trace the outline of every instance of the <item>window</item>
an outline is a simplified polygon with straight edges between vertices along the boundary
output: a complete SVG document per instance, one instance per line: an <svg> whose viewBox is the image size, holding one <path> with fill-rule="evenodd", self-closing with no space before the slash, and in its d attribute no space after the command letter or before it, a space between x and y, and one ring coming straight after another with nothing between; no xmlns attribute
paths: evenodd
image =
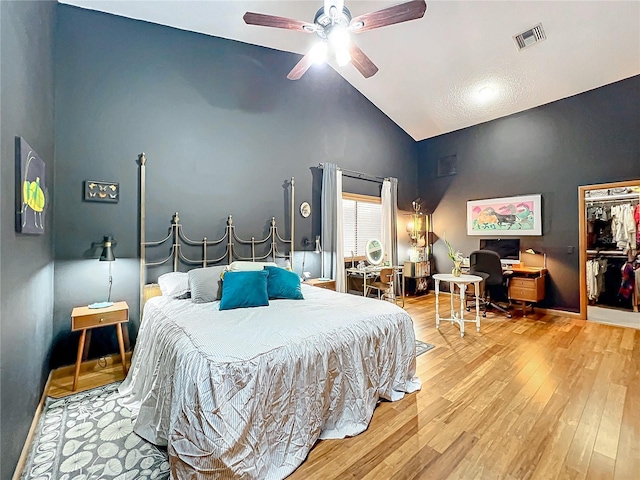
<svg viewBox="0 0 640 480"><path fill-rule="evenodd" d="M344 251L345 259L349 259L353 256L360 257L364 257L365 253L365 245L368 240L372 238L381 239L382 232L381 225L382 206L380 198L368 196L343 193L343 220L344 242Z"/></svg>

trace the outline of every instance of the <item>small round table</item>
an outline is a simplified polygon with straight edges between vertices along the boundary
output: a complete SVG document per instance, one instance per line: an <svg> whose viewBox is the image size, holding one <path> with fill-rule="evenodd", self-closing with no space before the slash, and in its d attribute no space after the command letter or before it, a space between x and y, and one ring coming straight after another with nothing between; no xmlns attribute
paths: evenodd
<svg viewBox="0 0 640 480"><path fill-rule="evenodd" d="M464 337L464 322L474 322L476 325L476 331L480 331L479 299L478 297L479 287L482 277L475 275L467 275L455 276L451 274L435 274L433 277L435 281L436 307L436 328L439 328L440 320L450 321L459 325L460 329L460 336ZM445 281L450 283L450 294L451 316L448 318L441 318L439 314L439 287L440 281ZM465 303L465 295L466 285L473 283L475 288L475 306L476 314L475 319L464 319ZM454 310L454 290L452 285L458 285L460 292L460 309L459 313Z"/></svg>

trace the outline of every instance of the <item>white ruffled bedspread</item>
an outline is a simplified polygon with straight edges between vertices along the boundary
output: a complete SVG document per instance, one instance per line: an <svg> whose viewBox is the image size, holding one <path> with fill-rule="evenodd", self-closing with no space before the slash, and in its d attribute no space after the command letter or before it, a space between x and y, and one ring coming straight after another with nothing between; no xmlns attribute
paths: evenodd
<svg viewBox="0 0 640 480"><path fill-rule="evenodd" d="M122 401L134 412L134 431L153 444L167 445L173 479L283 479L302 463L317 440L357 435L366 430L379 398L397 401L407 392L419 391L421 384L415 373L415 338L412 319L404 310L388 302L335 292L302 284L305 300L271 300L270 306L218 312L218 302L203 304L157 297L147 302L129 374L120 387Z"/></svg>

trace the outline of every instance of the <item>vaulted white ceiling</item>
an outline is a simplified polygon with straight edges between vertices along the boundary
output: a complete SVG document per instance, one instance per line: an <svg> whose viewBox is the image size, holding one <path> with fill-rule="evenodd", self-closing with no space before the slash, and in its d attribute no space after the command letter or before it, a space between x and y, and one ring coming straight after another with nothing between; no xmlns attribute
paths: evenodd
<svg viewBox="0 0 640 480"><path fill-rule="evenodd" d="M345 79L417 141L518 112L605 85L640 73L640 1L428 1L425 18L361 33L353 39L379 68L379 73L368 79L363 78L352 65L334 67ZM311 22L323 0L130 1L100 0L58 0L64 3L187 30L302 54L306 53L317 40L316 35L263 27L246 25L241 18L247 10ZM547 39L519 52L512 37L538 24L542 23ZM391 6L403 1L344 0L353 16ZM312 67L305 75L312 75L316 67Z"/></svg>

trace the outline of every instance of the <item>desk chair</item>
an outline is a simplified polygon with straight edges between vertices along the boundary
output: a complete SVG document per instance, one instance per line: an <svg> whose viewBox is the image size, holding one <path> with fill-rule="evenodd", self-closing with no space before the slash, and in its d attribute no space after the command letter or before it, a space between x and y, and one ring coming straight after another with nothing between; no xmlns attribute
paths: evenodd
<svg viewBox="0 0 640 480"><path fill-rule="evenodd" d="M507 318L511 318L511 313L505 308L495 303L499 298L508 299L508 280L513 272L509 271L503 271L499 254L493 251L487 250L478 250L471 253L470 258L470 266L469 273L483 278L484 290L483 298L481 302L483 307L483 317L486 317L487 308L492 308L506 314Z"/></svg>
<svg viewBox="0 0 640 480"><path fill-rule="evenodd" d="M395 301L395 296L393 280L394 272L392 268L382 268L379 274L379 279L367 285L367 291L364 296L366 297L368 294L370 289L374 289L378 291L378 297L379 299L387 297Z"/></svg>

